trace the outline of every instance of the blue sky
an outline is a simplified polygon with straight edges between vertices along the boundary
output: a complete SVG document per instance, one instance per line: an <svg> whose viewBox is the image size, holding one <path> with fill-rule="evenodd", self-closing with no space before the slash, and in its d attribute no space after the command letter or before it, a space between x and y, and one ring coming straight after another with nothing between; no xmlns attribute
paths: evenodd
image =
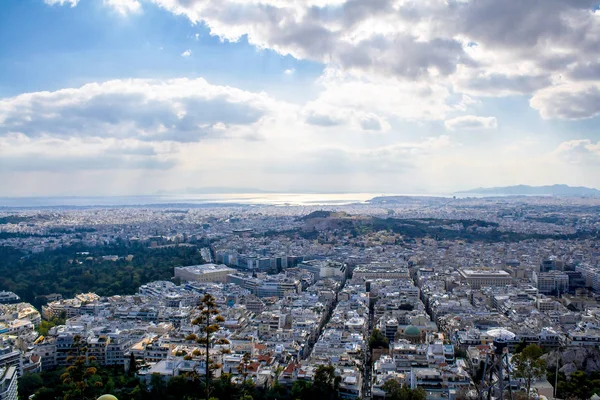
<svg viewBox="0 0 600 400"><path fill-rule="evenodd" d="M267 49L259 50L242 39L238 42L225 42L213 36L202 23L191 24L188 18L171 14L152 4L146 5L143 13L121 16L113 10L103 6L101 1L82 1L76 7L60 6L49 6L41 0L9 0L2 3L0 18L0 76L12 78L1 80L0 93L3 97L14 96L27 91L54 90L82 85L89 82L121 78L149 78L164 79L182 77L203 77L218 85L231 85L253 91L269 89L285 96L287 91L305 92L323 70L323 65L282 55ZM282 73L289 68L296 72L292 78ZM179 56L189 48L193 56L186 58Z"/></svg>
<svg viewBox="0 0 600 400"><path fill-rule="evenodd" d="M252 187L278 191L311 190L438 193L483 186L562 183L600 187L600 59L600 12L596 1L549 0L545 2L506 0L501 8L495 0L428 1L284 0L4 0L0 5L0 163L1 195L121 195L176 191L188 187Z"/></svg>

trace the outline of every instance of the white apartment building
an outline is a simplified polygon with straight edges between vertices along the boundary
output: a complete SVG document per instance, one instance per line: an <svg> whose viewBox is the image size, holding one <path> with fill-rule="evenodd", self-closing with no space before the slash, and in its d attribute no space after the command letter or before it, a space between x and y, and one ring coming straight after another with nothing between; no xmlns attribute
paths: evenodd
<svg viewBox="0 0 600 400"><path fill-rule="evenodd" d="M586 286L593 288L596 291L600 291L600 269L587 264L580 264L575 267L576 271L581 273L583 277L586 281Z"/></svg>
<svg viewBox="0 0 600 400"><path fill-rule="evenodd" d="M22 363L21 352L15 349L9 344L2 341L0 344L0 368L7 368L12 366L16 368L17 374L18 376L22 375Z"/></svg>
<svg viewBox="0 0 600 400"><path fill-rule="evenodd" d="M220 264L211 264L196 265L192 266L178 267L174 267L174 274L175 278L179 278L183 281L214 282L227 282L227 276L235 272L235 270L224 265Z"/></svg>
<svg viewBox="0 0 600 400"><path fill-rule="evenodd" d="M18 377L17 370L13 365L9 367L0 367L0 400L18 400L17 389L17 381Z"/></svg>
<svg viewBox="0 0 600 400"><path fill-rule="evenodd" d="M545 294L553 294L564 293L568 291L569 285L569 279L568 275L563 273L559 271L541 272L533 271L532 278L534 284L540 293Z"/></svg>
<svg viewBox="0 0 600 400"><path fill-rule="evenodd" d="M308 261L305 261L299 264L298 267L306 270L313 273L315 280L327 278L339 279L343 279L346 274L347 270L347 265L343 263L334 261L326 260L312 260Z"/></svg>
<svg viewBox="0 0 600 400"><path fill-rule="evenodd" d="M357 266L352 273L353 278L375 279L379 278L384 279L410 279L408 268L382 263L371 263Z"/></svg>

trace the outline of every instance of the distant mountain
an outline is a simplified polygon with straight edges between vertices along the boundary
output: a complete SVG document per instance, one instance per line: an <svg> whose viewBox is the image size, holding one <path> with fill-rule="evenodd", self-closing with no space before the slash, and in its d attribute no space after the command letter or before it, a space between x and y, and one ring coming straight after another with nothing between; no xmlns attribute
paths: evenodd
<svg viewBox="0 0 600 400"><path fill-rule="evenodd" d="M456 194L471 194L495 196L513 195L540 196L600 196L600 190L584 187L574 187L562 184L556 184L558 185L536 186L521 185L504 187L480 188L464 191L456 192Z"/></svg>

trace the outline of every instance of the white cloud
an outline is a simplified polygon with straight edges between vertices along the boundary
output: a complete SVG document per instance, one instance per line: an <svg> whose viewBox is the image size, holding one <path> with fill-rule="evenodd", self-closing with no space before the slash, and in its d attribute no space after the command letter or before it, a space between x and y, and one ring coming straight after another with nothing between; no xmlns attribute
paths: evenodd
<svg viewBox="0 0 600 400"><path fill-rule="evenodd" d="M530 103L531 107L538 110L544 119L551 119L555 118L576 120L591 118L600 115L600 82L596 83L590 82L571 82L552 87L539 91L531 98Z"/></svg>
<svg viewBox="0 0 600 400"><path fill-rule="evenodd" d="M282 54L290 54L297 58L306 58L322 62L339 64L347 68L354 68L392 75L407 76L412 78L427 75L434 69L440 74L448 74L455 70L457 64L467 61L460 42L447 37L437 37L426 40L413 33L410 15L405 17L396 11L392 1L384 0L369 2L345 1L313 1L299 2L290 0L276 1L257 1L241 2L234 0L211 2L191 0L152 0L157 4L176 14L187 16L193 22L205 22L213 34L225 40L236 41L247 34L249 42L261 48L270 48ZM423 24L424 31L430 29Z"/></svg>
<svg viewBox="0 0 600 400"><path fill-rule="evenodd" d="M361 176L356 187L391 187L413 180L451 186L463 179L463 184L472 185L470 171L479 181L492 180L501 184L511 179L566 179L598 158L598 142L587 139L565 142L558 146L547 138L526 150L533 155L524 158L522 148L505 128L499 135L483 135L451 145L448 135L426 140L416 138L440 133L442 121L448 131L498 129L498 122L486 107L485 98L505 96L531 97L530 104L545 119L588 119L600 114L600 75L597 55L600 51L600 23L592 11L598 0L368 0L147 0L203 26L224 41L246 40L255 47L321 63L325 69L312 91L310 101L294 104L277 101L265 94L211 85L202 80L121 80L52 92L32 93L0 100L0 158L11 161L11 169L24 168L25 162L12 159L17 156L51 159L51 143L84 148L91 160L105 150L111 161L129 171L152 160L153 176L167 168L188 171L187 179L205 171L209 179L245 184L247 180L271 185L273 173L289 173L281 182L304 182L304 189L317 182L326 189ZM110 140L136 154L119 154L102 139ZM77 5L77 0L44 0L49 4ZM143 3L139 0L103 0L107 3ZM329 173L343 174L343 179L327 179ZM599 178L590 174L589 182L600 184ZM495 156L502 149L502 162ZM191 57L191 49L180 55ZM387 134L365 136L376 131ZM290 68L281 75L296 73ZM94 169L104 166L97 160Z"/></svg>
<svg viewBox="0 0 600 400"><path fill-rule="evenodd" d="M282 166L277 167L277 173L292 173L300 171L306 173L317 173L322 176L331 175L343 175L352 176L365 174L370 175L372 179L376 179L373 174L397 174L406 172L417 167L419 161L448 147L451 143L448 136L443 135L438 137L434 137L418 142L408 142L385 146L369 148L325 147L317 147L303 153L298 162L292 165Z"/></svg>
<svg viewBox="0 0 600 400"><path fill-rule="evenodd" d="M384 132L390 130L390 125L385 118L371 112L366 112L350 107L339 107L328 104L317 102L308 103L304 110L304 121L309 125L327 128L345 125L358 130L369 131L379 131Z"/></svg>
<svg viewBox="0 0 600 400"><path fill-rule="evenodd" d="M498 125L495 117L483 117L471 115L467 115L449 119L444 122L446 129L451 130L479 130L496 129Z"/></svg>
<svg viewBox="0 0 600 400"><path fill-rule="evenodd" d="M93 83L74 89L65 89L53 92L34 92L0 100L0 136L18 133L31 137L39 137L46 135L65 138L72 137L95 137L136 138L140 140L153 141L193 142L223 134L222 125L229 127L224 134L234 135L236 126L260 124L262 119L286 106L261 93L257 94L229 87L211 85L203 79L175 79L166 81L144 80L115 80L102 83Z"/></svg>
<svg viewBox="0 0 600 400"><path fill-rule="evenodd" d="M49 5L63 5L68 4L72 7L74 7L78 4L79 0L44 0L45 3Z"/></svg>
<svg viewBox="0 0 600 400"><path fill-rule="evenodd" d="M122 15L126 15L132 13L138 13L142 11L141 3L137 0L103 0L104 5L113 9L118 13Z"/></svg>
<svg viewBox="0 0 600 400"><path fill-rule="evenodd" d="M600 165L600 141L595 143L588 139L580 139L578 140L573 140L561 143L554 152L554 154L572 164L587 164Z"/></svg>
<svg viewBox="0 0 600 400"><path fill-rule="evenodd" d="M0 166L3 171L41 171L63 173L73 170L90 170L169 169L177 165L177 160L173 155L173 146L156 143L148 143L133 139L74 138L54 138L46 136L39 138L30 138L23 135L8 135L0 138Z"/></svg>
<svg viewBox="0 0 600 400"><path fill-rule="evenodd" d="M353 74L343 72L337 69L327 69L318 82L324 87L316 99L307 106L318 110L332 108L352 110L359 113L370 112L387 118L391 116L408 120L437 120L444 119L446 114L454 110L454 106L450 105L450 92L444 85L424 82L404 82L392 78L370 77L362 77L358 78Z"/></svg>
<svg viewBox="0 0 600 400"><path fill-rule="evenodd" d="M509 0L452 1L394 0L361 1L351 0L316 0L301 2L294 0L207 1L203 0L150 0L171 12L188 17L193 22L206 24L212 34L224 40L236 41L246 34L250 43L260 48L267 48L302 59L308 59L324 63L329 69L354 73L358 84L362 79L397 78L400 86L411 83L445 86L450 92L478 96L530 95L561 83L559 77L569 75L591 77L596 81L600 80L594 69L600 47L600 25L593 9L598 0L559 0L535 1Z"/></svg>

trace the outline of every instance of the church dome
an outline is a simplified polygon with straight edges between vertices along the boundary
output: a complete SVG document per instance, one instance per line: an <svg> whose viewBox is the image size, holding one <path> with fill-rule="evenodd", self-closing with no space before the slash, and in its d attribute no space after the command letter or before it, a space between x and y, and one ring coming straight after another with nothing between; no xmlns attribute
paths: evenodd
<svg viewBox="0 0 600 400"><path fill-rule="evenodd" d="M420 336L421 334L421 333L420 329L415 326L411 325L408 325L404 332L405 337L406 336Z"/></svg>

